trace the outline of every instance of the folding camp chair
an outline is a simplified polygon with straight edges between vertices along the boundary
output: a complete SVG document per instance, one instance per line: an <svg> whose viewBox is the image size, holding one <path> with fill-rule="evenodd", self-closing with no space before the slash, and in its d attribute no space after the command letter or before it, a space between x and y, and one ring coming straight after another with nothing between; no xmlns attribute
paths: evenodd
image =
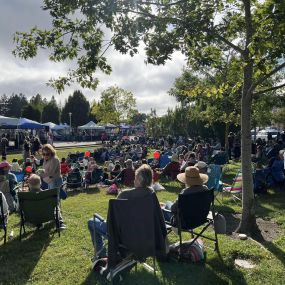
<svg viewBox="0 0 285 285"><path fill-rule="evenodd" d="M20 241L22 237L22 231L23 229L25 234L25 223L27 222L32 224L36 226L46 222L53 221L55 222L56 229L60 237L59 214L58 202L59 198L59 189L57 188L55 189L48 190L37 192L19 192L18 195L20 212L21 216L20 229Z"/></svg>
<svg viewBox="0 0 285 285"><path fill-rule="evenodd" d="M170 158L172 157L166 154L164 154L160 156L159 161L159 166L160 168L164 168L171 160Z"/></svg>
<svg viewBox="0 0 285 285"><path fill-rule="evenodd" d="M14 171L11 171L11 173L13 173L16 177L18 183L24 182L25 174L25 172L23 171L18 172Z"/></svg>
<svg viewBox="0 0 285 285"><path fill-rule="evenodd" d="M207 172L208 178L207 187L210 189L214 189L215 196L217 201L221 204L221 203L217 197L219 193L222 193L223 189L223 184L221 180L222 174L222 167L221 165L211 164L207 166L209 167L208 168Z"/></svg>
<svg viewBox="0 0 285 285"><path fill-rule="evenodd" d="M4 201L5 197L3 193L1 191L0 193L0 229L3 229L4 231L4 244L6 243L7 237L7 228L8 216L8 212L6 215L4 212Z"/></svg>
<svg viewBox="0 0 285 285"><path fill-rule="evenodd" d="M215 243L214 250L220 255L218 243L218 239L215 227L213 227L214 231L214 238L212 238L203 234L208 228L209 226L214 225L214 220L216 215L214 205L214 189L209 190L178 195L178 209L176 217L178 222L173 227L177 227L179 238L179 247L182 248L182 232L190 232L192 239L189 245L194 244L196 240L200 237L207 239ZM204 227L199 231L195 230L202 225ZM179 257L181 260L181 250Z"/></svg>
<svg viewBox="0 0 285 285"><path fill-rule="evenodd" d="M107 222L108 248L108 264L109 272L106 279L112 282L114 279L128 268L135 266L138 262L142 262L146 269L156 274L156 265L155 258L157 255L162 256L166 254L166 247L165 242L166 232L166 228L159 203L154 192L152 195L135 199L124 200L120 199L111 199L109 202L109 206ZM152 257L153 261L153 267L145 263L146 258Z"/></svg>
<svg viewBox="0 0 285 285"><path fill-rule="evenodd" d="M237 201L241 201L242 189L242 175L241 170L238 170L236 175L231 186L227 186L223 187L223 191L230 194L236 202Z"/></svg>

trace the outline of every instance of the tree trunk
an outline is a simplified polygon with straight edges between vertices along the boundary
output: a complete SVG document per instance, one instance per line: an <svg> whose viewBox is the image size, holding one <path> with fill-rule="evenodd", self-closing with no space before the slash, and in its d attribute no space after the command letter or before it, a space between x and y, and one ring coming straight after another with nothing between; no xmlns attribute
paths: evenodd
<svg viewBox="0 0 285 285"><path fill-rule="evenodd" d="M228 153L229 147L228 139L229 131L229 124L227 121L225 124L225 148Z"/></svg>
<svg viewBox="0 0 285 285"><path fill-rule="evenodd" d="M252 41L253 31L251 11L251 0L243 0L245 12L246 38L245 50L243 54L243 57L245 64L243 71L243 86L241 104L241 153L242 175L242 187L243 191L242 200L242 216L241 221L237 230L239 232L250 234L254 233L257 227L256 224L255 212L252 171L251 160L251 119L252 97L253 89L252 91L253 75L253 62L248 47Z"/></svg>
<svg viewBox="0 0 285 285"><path fill-rule="evenodd" d="M251 234L255 231L256 227L255 210L254 200L253 183L252 171L251 160L251 102L251 96L248 95L242 96L242 100L241 105L242 105L241 118L241 155L242 177L242 216L240 224L237 231L242 233Z"/></svg>

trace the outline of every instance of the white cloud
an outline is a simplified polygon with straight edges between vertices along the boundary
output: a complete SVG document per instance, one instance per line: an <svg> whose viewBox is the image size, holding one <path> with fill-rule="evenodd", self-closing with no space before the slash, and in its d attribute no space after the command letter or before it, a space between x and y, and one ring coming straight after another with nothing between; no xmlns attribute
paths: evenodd
<svg viewBox="0 0 285 285"><path fill-rule="evenodd" d="M41 2L37 0L8 0L3 6L1 2L0 19L0 94L22 93L29 96L39 93L48 98L57 93L52 89L45 85L51 77L55 77L65 74L73 64L68 62L62 63L55 63L48 61L48 51L41 51L38 57L28 61L23 61L14 57L11 52L14 47L12 40L12 35L17 31L28 31L32 26L47 27L50 25L50 19L48 14L40 9ZM148 113L151 108L155 108L158 114L164 114L168 107L173 108L176 104L175 99L167 94L174 81L181 73L182 68L185 63L183 55L179 53L174 54L172 60L161 66L146 65L143 47L140 47L140 53L132 57L121 54L111 49L107 52L107 58L112 67L113 71L110 76L98 71L97 77L100 81L97 91L83 90L89 101L98 100L102 91L110 86L116 85L132 92L136 98L139 111ZM76 89L82 89L77 84L69 87L60 95L55 96L61 102Z"/></svg>

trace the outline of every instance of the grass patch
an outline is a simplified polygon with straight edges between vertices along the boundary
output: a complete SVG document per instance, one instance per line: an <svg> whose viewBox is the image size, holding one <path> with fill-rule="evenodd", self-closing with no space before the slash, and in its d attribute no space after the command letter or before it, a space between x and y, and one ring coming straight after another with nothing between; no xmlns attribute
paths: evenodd
<svg viewBox="0 0 285 285"><path fill-rule="evenodd" d="M95 189L91 188L84 192L76 191L69 195L68 199L62 202L62 213L68 228L58 237L53 225L46 225L43 230L37 231L31 227L27 227L27 234L21 243L19 239L19 214L12 214L9 218L8 231L14 230L14 238L3 245L3 240L0 240L0 284L105 284L104 280L93 273L90 268L93 251L86 221L96 212L100 213L105 218L107 214L108 200L113 197L106 195L106 189ZM240 241L226 235L219 235L219 241L223 262L219 259L216 253L207 248L207 259L205 265L187 264L172 262L162 262L158 264L159 270L156 277L139 265L137 274L134 270L125 277L124 284L128 285L141 284L153 285L158 284L256 284L285 284L284 278L285 262L285 240L284 236L285 228L285 193L270 191L268 195L257 198L257 216L278 222L281 226L281 232L274 241L265 243L261 245L252 240ZM178 182L163 181L166 190L157 194L160 201L175 200L183 186ZM230 196L224 196L223 205L217 204L218 211L222 213L241 213L240 204L235 203ZM257 264L256 268L249 270L234 267L234 259L238 257L249 259ZM236 162L226 167L222 180L231 181L239 167ZM71 150L65 151L58 150L58 156L61 157ZM179 239L174 235L170 235L170 239L173 243ZM184 239L190 239L188 235L184 234ZM83 152L89 148L82 148ZM206 245L211 242L205 241Z"/></svg>

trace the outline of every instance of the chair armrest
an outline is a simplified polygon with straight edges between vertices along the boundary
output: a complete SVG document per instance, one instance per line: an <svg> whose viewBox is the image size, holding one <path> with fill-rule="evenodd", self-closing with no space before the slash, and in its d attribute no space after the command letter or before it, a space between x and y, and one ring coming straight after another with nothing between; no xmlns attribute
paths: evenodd
<svg viewBox="0 0 285 285"><path fill-rule="evenodd" d="M96 213L95 213L93 217L94 217L94 220L96 218L100 220L101 221L105 221L105 219L100 215Z"/></svg>

